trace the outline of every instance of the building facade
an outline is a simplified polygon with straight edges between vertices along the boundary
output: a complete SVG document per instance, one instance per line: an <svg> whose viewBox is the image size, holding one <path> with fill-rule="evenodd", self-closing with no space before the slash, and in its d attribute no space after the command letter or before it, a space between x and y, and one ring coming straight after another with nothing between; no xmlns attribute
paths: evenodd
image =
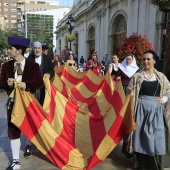
<svg viewBox="0 0 170 170"><path fill-rule="evenodd" d="M25 36L25 13L27 12L31 12L44 11L52 9L59 9L64 7L59 6L59 1L55 0L55 2L52 0L1 0L0 3L0 15L5 17L5 21L6 29L10 30L16 36L26 37ZM72 8L70 7L66 7L70 9Z"/></svg>
<svg viewBox="0 0 170 170"><path fill-rule="evenodd" d="M158 7L153 5L147 0L108 0L105 1L101 0L75 0L74 3L73 8L68 15L63 18L58 24L56 28L56 50L58 54L64 49L68 48L68 43L65 38L69 33L67 26L68 17L70 14L74 16L75 22L73 33L76 37L76 40L72 42L72 51L78 55L78 57L83 56L86 60L91 54L93 50L97 51L100 62L105 54L108 54L110 58L114 54L116 54L118 48L122 43L125 37L135 33L148 36L150 42L152 42L152 45L159 55L161 54L162 38L163 27L164 17L164 13L160 11ZM167 57L170 58L170 56Z"/></svg>
<svg viewBox="0 0 170 170"><path fill-rule="evenodd" d="M17 34L18 26L17 24L17 20L19 15L17 9L17 0L1 0L0 5L0 15L4 16L5 18L5 22L6 28L10 30L15 34Z"/></svg>

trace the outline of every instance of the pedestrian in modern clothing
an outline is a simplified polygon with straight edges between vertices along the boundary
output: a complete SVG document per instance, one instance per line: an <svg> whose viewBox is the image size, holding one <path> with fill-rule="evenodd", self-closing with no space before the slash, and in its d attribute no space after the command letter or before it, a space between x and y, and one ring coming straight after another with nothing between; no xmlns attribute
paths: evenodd
<svg viewBox="0 0 170 170"><path fill-rule="evenodd" d="M10 37L8 37L8 43L10 47L9 46L8 52L9 56L14 59L3 64L2 69L0 80L0 88L2 88L6 90L8 95L10 96L8 100L7 105L7 109L8 131L8 136L10 140L11 147L12 153L12 161L8 168L5 170L15 170L20 169L21 165L19 160L20 142L20 135L21 133L19 129L12 123L11 122L11 116L14 103L14 99L11 95L11 94L14 89L14 84L15 80L17 82L17 86L22 90L29 91L34 94L35 90L40 89L44 85L40 69L38 64L28 60L24 57L24 52L25 54L26 49L30 44L30 40L26 38Z"/></svg>
<svg viewBox="0 0 170 170"><path fill-rule="evenodd" d="M104 62L105 64L105 68L107 71L110 63L110 60L107 53L106 55L105 53L105 59Z"/></svg>
<svg viewBox="0 0 170 170"><path fill-rule="evenodd" d="M132 94L132 103L133 109L132 107L134 117L137 127L132 136L132 143L133 155L134 169L140 169L145 170L143 169L158 170L164 170L164 166L166 150L170 144L165 140L169 138L169 120L169 113L167 108L170 108L170 83L166 77L163 73L157 71L154 66L158 60L157 54L153 51L149 50L144 53L143 60L143 69L135 74L132 78L128 86L128 92ZM167 135L166 137L165 131Z"/></svg>
<svg viewBox="0 0 170 170"><path fill-rule="evenodd" d="M82 68L85 61L83 56L81 56L80 61L81 66Z"/></svg>

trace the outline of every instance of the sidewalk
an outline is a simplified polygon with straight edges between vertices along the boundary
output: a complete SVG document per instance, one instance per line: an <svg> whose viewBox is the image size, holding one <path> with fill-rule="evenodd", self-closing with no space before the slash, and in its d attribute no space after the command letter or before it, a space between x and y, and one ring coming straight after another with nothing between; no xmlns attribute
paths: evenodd
<svg viewBox="0 0 170 170"><path fill-rule="evenodd" d="M7 134L6 110L5 106L6 100L7 102L7 97L6 93L0 93L0 170L5 170L9 164L11 160L11 152L9 140ZM21 148L20 155L21 169L24 170L59 170L59 168L58 168L49 162L47 158L42 154L34 147L32 152L33 154L31 158L26 160L23 156L24 151L25 147L25 143L26 139L22 134L21 139ZM110 155L106 159L96 166L93 170L132 170L132 159L126 159L126 158L121 152L121 144L119 144Z"/></svg>

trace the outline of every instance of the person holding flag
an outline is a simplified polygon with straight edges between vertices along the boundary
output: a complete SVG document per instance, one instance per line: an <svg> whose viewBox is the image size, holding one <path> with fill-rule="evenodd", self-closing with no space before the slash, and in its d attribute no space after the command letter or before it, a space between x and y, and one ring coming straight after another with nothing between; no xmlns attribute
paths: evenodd
<svg viewBox="0 0 170 170"><path fill-rule="evenodd" d="M7 104L7 109L8 131L8 136L10 140L11 147L12 153L12 161L8 168L5 170L15 170L20 169L21 165L19 160L20 142L20 136L21 132L11 121L13 107L15 102L14 97L16 85L20 90L27 91L33 93L44 86L43 80L39 66L37 63L27 60L24 56L24 54L26 50L26 48L29 48L30 44L30 39L24 38L12 37L8 37L8 42L9 46L8 51L8 55L14 60L11 60L3 64L0 80L0 88L6 90L9 97Z"/></svg>

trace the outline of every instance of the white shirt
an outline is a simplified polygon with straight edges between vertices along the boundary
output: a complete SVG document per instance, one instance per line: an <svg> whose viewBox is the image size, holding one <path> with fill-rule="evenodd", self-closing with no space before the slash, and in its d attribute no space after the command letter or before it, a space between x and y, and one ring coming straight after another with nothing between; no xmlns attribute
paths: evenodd
<svg viewBox="0 0 170 170"><path fill-rule="evenodd" d="M17 72L18 71L16 71L14 76L17 82L21 82L22 80L22 75L18 75ZM21 63L20 61L21 66L20 64L22 71L23 72L25 65L25 61L26 61L24 57L24 59ZM18 63L20 62L16 62L14 63L14 67L15 67L17 63Z"/></svg>
<svg viewBox="0 0 170 170"><path fill-rule="evenodd" d="M38 56L40 57L35 57L35 62L39 64L40 67L41 63L42 56Z"/></svg>
<svg viewBox="0 0 170 170"><path fill-rule="evenodd" d="M108 66L110 66L109 69L110 75L112 73L113 67L115 71L118 71L119 66L120 68L120 62L117 67L114 63L112 63Z"/></svg>

